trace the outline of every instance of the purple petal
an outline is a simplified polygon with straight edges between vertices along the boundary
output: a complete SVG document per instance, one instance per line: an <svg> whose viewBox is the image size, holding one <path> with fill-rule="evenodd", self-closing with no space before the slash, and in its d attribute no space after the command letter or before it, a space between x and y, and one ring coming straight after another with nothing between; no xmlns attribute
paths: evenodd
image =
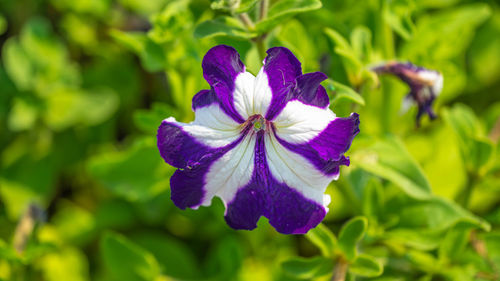
<svg viewBox="0 0 500 281"><path fill-rule="evenodd" d="M219 103L217 97L213 91L214 90L202 90L193 96L192 103L192 108L194 112L196 109L211 105L215 103Z"/></svg>
<svg viewBox="0 0 500 281"><path fill-rule="evenodd" d="M175 167L179 168L171 178L170 182L171 188L171 197L175 205L182 209L189 207L194 208L200 205L205 193L203 189L204 183L204 176L208 171L211 164L240 142L241 138L225 146L218 148L211 148L199 142L192 136L187 133L180 127L173 123L164 120L158 129L157 138L157 142L158 148L163 159L169 164Z"/></svg>
<svg viewBox="0 0 500 281"><path fill-rule="evenodd" d="M348 150L354 138L359 132L359 115L356 113L352 113L348 118L335 118L318 136L306 143L302 144L294 144L287 142L277 136L278 141L286 148L307 158L318 170L320 170L327 175L337 175L339 172L339 165L349 165L349 159L344 157L344 153Z"/></svg>
<svg viewBox="0 0 500 281"><path fill-rule="evenodd" d="M325 89L319 84L328 77L320 72L309 73L302 75L301 67L300 63L290 50L283 47L268 49L268 55L264 62L264 70L268 78L272 94L272 100L266 114L266 119L271 120L282 110L288 101L295 100L299 100L305 104L312 105L324 108L329 105L329 99Z"/></svg>
<svg viewBox="0 0 500 281"><path fill-rule="evenodd" d="M241 61L238 52L232 47L224 45L219 45L210 49L204 57L202 64L204 78L205 78L212 88L219 102L222 109L237 122L242 123L245 121L235 109L233 101L233 94L235 87L235 82L237 75L245 71L245 66Z"/></svg>
<svg viewBox="0 0 500 281"><path fill-rule="evenodd" d="M257 134L257 141L255 149L255 167L252 179L249 184L239 190L234 198L227 206L225 218L228 225L236 229L254 229L260 216L265 216L278 232L286 234L302 234L315 227L324 218L326 211L323 206L313 201L306 198L298 192L284 184L279 182L273 178L269 170L265 153L264 136L264 132L262 131Z"/></svg>
<svg viewBox="0 0 500 281"><path fill-rule="evenodd" d="M328 107L329 103L329 98L327 94L325 89L320 85L321 82L327 79L326 75L320 72L316 72L312 73L308 73L297 77L296 81L297 81L295 89L292 92L292 99L297 99L301 101L306 104L311 105L317 106L323 108Z"/></svg>

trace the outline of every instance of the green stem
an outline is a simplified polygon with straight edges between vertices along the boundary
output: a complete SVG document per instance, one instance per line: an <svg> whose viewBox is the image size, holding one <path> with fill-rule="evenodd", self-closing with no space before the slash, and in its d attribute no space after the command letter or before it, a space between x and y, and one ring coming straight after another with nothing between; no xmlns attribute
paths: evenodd
<svg viewBox="0 0 500 281"><path fill-rule="evenodd" d="M339 258L335 267L333 275L331 281L344 281L345 279L348 267L348 265L347 261L342 258Z"/></svg>
<svg viewBox="0 0 500 281"><path fill-rule="evenodd" d="M457 201L460 205L466 209L468 209L470 201L470 199L472 196L472 192L477 180L477 175L474 173L469 172L468 175L466 184L463 190L457 197Z"/></svg>
<svg viewBox="0 0 500 281"><path fill-rule="evenodd" d="M252 30L256 29L255 28L255 25L251 19L248 15L247 13L240 13L242 14L238 14L239 19L240 19L247 29Z"/></svg>
<svg viewBox="0 0 500 281"><path fill-rule="evenodd" d="M259 55L261 61L264 60L264 59L266 55L266 51L264 43L264 36L258 36L260 37L256 38L255 42Z"/></svg>
<svg viewBox="0 0 500 281"><path fill-rule="evenodd" d="M269 2L269 0L262 0L260 4L259 19L260 20L262 20L267 17Z"/></svg>

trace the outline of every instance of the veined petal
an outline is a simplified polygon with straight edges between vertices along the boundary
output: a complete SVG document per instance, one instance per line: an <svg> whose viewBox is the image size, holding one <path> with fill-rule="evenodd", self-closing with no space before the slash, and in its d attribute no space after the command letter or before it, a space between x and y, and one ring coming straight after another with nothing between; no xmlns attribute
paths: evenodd
<svg viewBox="0 0 500 281"><path fill-rule="evenodd" d="M235 81L234 104L235 108L240 115L246 120L249 116L253 115L252 111L253 105L253 99L255 83L255 76L248 72L243 72L238 75Z"/></svg>
<svg viewBox="0 0 500 281"><path fill-rule="evenodd" d="M210 85L218 100L223 111L237 122L243 123L245 120L238 112L235 108L234 103L234 98L233 94L235 90L235 82L239 74L244 73L245 71L245 66L241 61L238 52L232 47L224 45L219 45L210 49L204 57L202 64L203 74L206 80Z"/></svg>
<svg viewBox="0 0 500 281"><path fill-rule="evenodd" d="M220 147L210 147L200 142L200 133L196 137L192 134L195 128L208 128L200 126L192 126L172 121L173 117L163 121L158 131L158 148L163 159L172 166L179 168L171 178L171 197L176 206L182 209L188 207L195 208L199 206L202 202L205 192L203 188L204 183L203 179L211 164L240 142L241 138ZM184 128L190 127L190 132Z"/></svg>
<svg viewBox="0 0 500 281"><path fill-rule="evenodd" d="M188 124L176 121L173 117L168 118L163 121L158 130L157 138L157 142L160 153L167 163L179 168L186 168L188 161L196 161L201 158L213 148L218 148L226 146L234 142L240 138L240 129L238 124L223 112L216 103L211 105L197 108L195 112L196 116L195 121Z"/></svg>
<svg viewBox="0 0 500 281"><path fill-rule="evenodd" d="M323 205L323 195L327 186L336 175L327 175L317 168L304 157L287 149L281 145L273 134L268 134L265 139L265 148L268 166L272 176L279 182L285 184L299 192L305 197L319 204Z"/></svg>
<svg viewBox="0 0 500 281"><path fill-rule="evenodd" d="M226 215L225 214L226 222L232 227L238 229L252 229L256 227L256 224L261 215L268 218L271 225L275 227L278 232L286 234L301 234L316 226L324 217L327 211L323 204L329 202L329 198L319 194L309 195L317 200L312 200L306 197L298 190L289 186L284 182L275 178L270 169L271 165L267 158L268 155L266 149L268 141L263 131L257 132L257 138L255 146L254 168L251 180L245 187L239 189L233 200L227 204Z"/></svg>
<svg viewBox="0 0 500 281"><path fill-rule="evenodd" d="M280 135L276 134L276 137L279 143L288 150L301 155L305 158L324 174L333 176L334 178L338 177L340 165L349 165L349 159L343 155L349 148L353 139L359 132L359 115L353 112L348 118L335 118L329 122L325 129L320 132L317 136L304 143L291 143L282 138L283 134Z"/></svg>
<svg viewBox="0 0 500 281"><path fill-rule="evenodd" d="M205 177L205 188L206 192L201 205L210 206L213 196L217 196L221 198L225 204L233 199L238 189L247 185L252 177L254 166L254 156L255 138L249 133L241 142L218 159L212 163Z"/></svg>
<svg viewBox="0 0 500 281"><path fill-rule="evenodd" d="M268 55L264 61L263 71L267 78L272 98L264 113L267 120L274 119L288 102L292 100L298 100L306 104L316 106L322 108L327 108L329 104L329 99L325 89L319 84L328 77L320 72L302 74L300 62L297 59L288 49L282 47L278 48L272 48L268 50Z"/></svg>
<svg viewBox="0 0 500 281"><path fill-rule="evenodd" d="M280 138L290 143L304 143L318 136L329 124L335 118L335 114L329 109L325 109L305 104L298 100L294 100L287 103L287 104L280 113L273 121L275 125L276 133Z"/></svg>
<svg viewBox="0 0 500 281"><path fill-rule="evenodd" d="M166 162L175 167L180 168L174 174L171 179L171 198L178 207L183 209L187 207L195 208L201 204L205 193L203 178L211 164L238 144L241 140L239 124L223 112L217 103L195 107L196 120L188 124L178 122L172 117L164 120L158 130L157 139L158 147L161 155Z"/></svg>
<svg viewBox="0 0 500 281"><path fill-rule="evenodd" d="M242 116L248 117L256 114L265 115L273 97L271 88L270 88L267 74L266 74L263 66L256 77L255 77L249 73L240 74L237 79L237 89L243 89L235 91L235 106Z"/></svg>

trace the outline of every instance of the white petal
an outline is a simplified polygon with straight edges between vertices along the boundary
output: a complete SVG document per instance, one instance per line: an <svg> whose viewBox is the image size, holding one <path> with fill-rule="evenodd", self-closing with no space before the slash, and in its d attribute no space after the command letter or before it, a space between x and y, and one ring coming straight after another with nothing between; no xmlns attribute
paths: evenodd
<svg viewBox="0 0 500 281"><path fill-rule="evenodd" d="M254 155L256 139L252 134L248 134L236 147L229 151L213 163L205 177L205 187L206 193L203 200L202 205L206 206L210 205L213 197L215 195L221 198L225 204L233 199L239 189L250 182L253 173L254 165Z"/></svg>
<svg viewBox="0 0 500 281"><path fill-rule="evenodd" d="M235 108L240 115L246 120L251 114L253 106L253 97L255 81L255 76L248 72L243 72L236 77L235 84L235 90L233 94Z"/></svg>
<svg viewBox="0 0 500 281"><path fill-rule="evenodd" d="M265 142L266 156L270 172L275 179L298 191L304 196L326 207L329 203L329 199L324 197L324 193L329 183L338 176L333 175L327 176L320 171L304 157L287 149L280 144L272 134L266 135Z"/></svg>
<svg viewBox="0 0 500 281"><path fill-rule="evenodd" d="M210 147L221 147L229 144L237 139L240 135L240 129L239 124L221 110L221 109L217 104L215 104L197 109L195 113L195 120L188 124L178 122L172 117L165 120L174 123L183 129L187 133L196 139L197 141Z"/></svg>
<svg viewBox="0 0 500 281"><path fill-rule="evenodd" d="M310 105L304 104L297 100L289 102L276 118L273 120L276 128L276 132L279 137L288 142L296 144L300 143L304 143L314 138L326 128L331 121L335 119L335 114L328 108L325 109Z"/></svg>
<svg viewBox="0 0 500 281"><path fill-rule="evenodd" d="M246 119L251 116L257 114L265 115L272 99L272 92L269 86L267 75L262 67L257 76L255 78L250 72L245 72L238 75L235 81L235 90L233 95L234 99L234 104L236 109L244 119Z"/></svg>
<svg viewBox="0 0 500 281"><path fill-rule="evenodd" d="M252 114L260 114L263 116L265 116L269 107L271 103L272 97L272 91L269 85L268 77L264 70L264 67L262 67L255 79L255 85L253 97L253 101Z"/></svg>

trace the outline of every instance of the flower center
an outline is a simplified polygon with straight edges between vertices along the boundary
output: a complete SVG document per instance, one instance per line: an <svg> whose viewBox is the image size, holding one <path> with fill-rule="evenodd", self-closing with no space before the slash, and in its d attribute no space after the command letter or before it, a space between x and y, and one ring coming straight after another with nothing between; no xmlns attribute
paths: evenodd
<svg viewBox="0 0 500 281"><path fill-rule="evenodd" d="M255 115L250 116L244 124L242 124L243 131L245 134L251 131L256 133L262 131L269 131L272 125L272 123L266 120L263 116L259 114L255 114Z"/></svg>
<svg viewBox="0 0 500 281"><path fill-rule="evenodd" d="M257 116L259 117L252 121L253 125L253 128L255 132L257 132L261 130L265 130L266 128L266 122L265 118L260 115Z"/></svg>

